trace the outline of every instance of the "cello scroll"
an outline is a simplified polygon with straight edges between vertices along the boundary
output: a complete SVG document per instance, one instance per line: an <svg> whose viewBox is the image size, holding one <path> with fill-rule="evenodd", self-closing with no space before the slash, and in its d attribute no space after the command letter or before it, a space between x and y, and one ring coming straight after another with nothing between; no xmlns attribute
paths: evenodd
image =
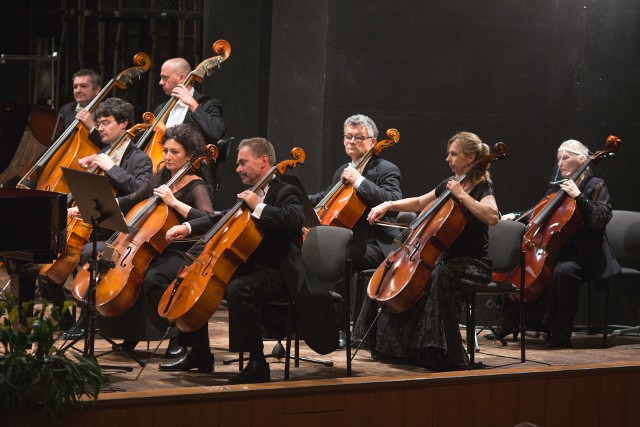
<svg viewBox="0 0 640 427"><path fill-rule="evenodd" d="M306 157L305 153L303 149L299 147L294 147L291 151L291 155L294 159L281 161L277 165L277 169L279 174L284 174L286 171L288 169L297 167L299 165L303 165Z"/></svg>

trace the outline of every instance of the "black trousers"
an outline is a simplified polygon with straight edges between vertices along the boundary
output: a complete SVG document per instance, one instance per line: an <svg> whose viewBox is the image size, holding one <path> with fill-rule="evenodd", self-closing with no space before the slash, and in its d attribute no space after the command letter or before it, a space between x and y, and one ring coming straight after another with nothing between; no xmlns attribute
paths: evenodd
<svg viewBox="0 0 640 427"><path fill-rule="evenodd" d="M525 304L527 327L548 332L554 341L567 341L571 338L573 326L579 303L579 294L581 285L590 279L590 274L584 266L573 260L560 260L556 265L553 271L552 279L546 289L540 297ZM507 299L503 315L508 325L514 325L518 323L519 315L519 304Z"/></svg>
<svg viewBox="0 0 640 427"><path fill-rule="evenodd" d="M268 302L276 300L286 295L286 289L280 273L277 269L269 268L257 268L247 272L246 270L238 272L230 281L226 289L225 297L227 301L229 313L229 349L233 352L249 352L262 351L263 347L261 322L262 314L262 309ZM195 348L209 348L208 323L192 333L179 333L178 344L185 346L191 346Z"/></svg>

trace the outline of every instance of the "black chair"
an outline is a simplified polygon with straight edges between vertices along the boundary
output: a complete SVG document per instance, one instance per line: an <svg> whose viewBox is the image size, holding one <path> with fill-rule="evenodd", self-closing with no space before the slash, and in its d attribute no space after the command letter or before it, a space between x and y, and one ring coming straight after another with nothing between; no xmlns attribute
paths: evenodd
<svg viewBox="0 0 640 427"><path fill-rule="evenodd" d="M521 272L520 283L524 283L524 253L522 249L522 241L526 225L518 222L503 220L499 220L497 225L489 227L489 258L493 261L492 270L496 273L510 272L521 266ZM466 305L467 325L466 323L467 345L471 367L475 362L475 354L477 341L476 328L476 295L494 295L498 294L509 295L514 295L519 298L520 314L521 358L521 362L525 362L525 332L524 299L524 286L518 287L508 281L493 281L483 287L475 290L474 294Z"/></svg>
<svg viewBox="0 0 640 427"><path fill-rule="evenodd" d="M330 291L332 299L335 304L342 304L347 311L351 302L350 291L351 261L348 257L348 247L353 235L351 230L339 227L323 226L318 226L310 229L302 245L302 261L309 270L324 282L330 285L344 284L344 295L334 291ZM300 360L332 367L334 362L324 360L301 357L299 353L299 338L296 328L296 307L292 299L288 296L279 300L269 303L268 307L276 310L286 307L286 331L284 335L286 339L286 345L284 349L279 338L271 353L265 357L285 358L285 367L284 380L289 379L290 361L293 359L297 368ZM351 346L349 317L345 316L346 350L347 375L351 376ZM232 363L239 362L239 369L242 370L244 359L242 352L237 359L226 359L223 363L227 365ZM294 339L294 356L291 356L291 343Z"/></svg>
<svg viewBox="0 0 640 427"><path fill-rule="evenodd" d="M348 257L348 248L353 235L351 230L339 227L325 226L318 226L310 229L302 245L302 261L307 268L320 279L328 284L335 285L343 284L344 295L330 290L334 303L343 305L348 312L351 302L350 290L351 274L351 261ZM292 336L295 336L295 366L299 366L299 338L294 329L295 305L290 304L287 325L287 338L286 353L287 357L285 361L285 379L289 378L289 370L291 342ZM351 332L349 316L344 316L344 323L343 327L346 334L346 353L347 375L351 376Z"/></svg>
<svg viewBox="0 0 640 427"><path fill-rule="evenodd" d="M640 268L640 212L627 211L623 210L613 210L613 214L612 218L606 227L606 234L614 254L621 266L621 272L604 283L604 299L603 322L602 330L603 334L603 348L606 348L609 329L608 318L610 286L613 281L620 279L632 279L640 277L640 271L636 268ZM640 333L640 325L635 327L615 330L610 335L617 335L632 332ZM590 327L590 319L586 322Z"/></svg>

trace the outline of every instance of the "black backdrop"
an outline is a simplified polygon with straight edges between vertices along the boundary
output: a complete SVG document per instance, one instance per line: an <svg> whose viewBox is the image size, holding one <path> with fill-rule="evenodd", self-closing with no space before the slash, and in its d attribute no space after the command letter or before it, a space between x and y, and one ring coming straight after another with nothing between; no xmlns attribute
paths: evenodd
<svg viewBox="0 0 640 427"><path fill-rule="evenodd" d="M637 176L633 171L640 152L636 141L640 131L640 3L633 0L587 1L565 0L531 2L455 0L445 2L425 1L342 0L262 1L249 6L232 0L205 2L204 40L228 39L232 46L231 56L217 75L205 81L204 90L222 100L229 125L228 135L239 139L258 135L268 137L276 146L279 159L284 159L292 146L301 146L308 153L305 165L296 173L311 193L326 187L336 167L346 160L341 141L343 119L354 113L368 114L376 121L382 135L390 127L400 130L400 143L382 153L402 169L402 190L406 197L425 193L450 173L444 161L447 138L461 129L477 133L489 146L501 140L509 146L508 158L491 166L501 211L525 209L538 201L544 192L555 161L555 150L564 139L577 138L594 150L602 149L609 133L619 136L624 142L618 155L599 164L596 172L608 181L615 209L640 210L636 195ZM229 206L239 187L232 161L222 167L223 183L217 206ZM210 43L203 51L210 54Z"/></svg>

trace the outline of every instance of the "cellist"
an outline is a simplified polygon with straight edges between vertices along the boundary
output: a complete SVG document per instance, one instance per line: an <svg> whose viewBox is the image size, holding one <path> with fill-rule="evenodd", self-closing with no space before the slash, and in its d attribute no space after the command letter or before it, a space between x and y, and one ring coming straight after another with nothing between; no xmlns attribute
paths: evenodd
<svg viewBox="0 0 640 427"><path fill-rule="evenodd" d="M367 217L371 225L390 211L419 212L430 206L447 188L463 206L466 224L457 238L449 248L441 254L430 277L430 283L422 297L410 309L396 314L382 311L371 334L369 347L375 357L388 361L422 366L434 370L464 369L469 365L459 329L460 304L470 296L471 288L487 284L491 278L491 264L487 258L488 244L488 226L497 224L498 211L489 172L478 167L461 185L457 180L465 175L473 163L489 153L489 147L475 134L468 132L459 132L448 140L446 161L454 175L441 182L436 188L421 196L382 203L373 208ZM367 327L365 319L371 311L372 300L367 300L359 318L354 333L354 338L362 337Z"/></svg>
<svg viewBox="0 0 640 427"><path fill-rule="evenodd" d="M95 123L103 142L109 145L92 156L78 159L81 166L86 169L96 166L102 170L116 191L115 197L122 197L137 191L146 185L152 177L152 164L149 157L129 140L125 141L110 155L105 153L111 145L115 144L126 131L134 122L133 118L134 110L133 105L119 98L108 98L99 105L95 112ZM91 255L91 244L87 244L83 249L80 261L80 266L88 261ZM109 230L99 230L98 239L104 241L114 233ZM80 215L77 207L73 207L68 210L68 216L73 217ZM103 244L99 244L100 252L104 249Z"/></svg>
<svg viewBox="0 0 640 427"><path fill-rule="evenodd" d="M140 188L149 181L152 171L151 161L147 155L128 141L124 141L111 157L103 153L83 159L79 159L86 168L98 165L102 169L119 196L127 195ZM95 111L95 123L100 135L101 139L107 146L100 151L105 151L120 138L133 123L134 108L131 104L119 98L108 98L101 103ZM20 274L20 286L23 291L32 297L35 289L35 282L42 265L30 265L24 267ZM65 298L63 286L42 282L43 295L57 306L62 308ZM91 244L87 244L82 250L80 265L88 261L91 255ZM66 312L62 314L64 322L59 328L68 329L73 324L70 313ZM98 234L98 240L105 240L113 233L109 230L99 229ZM72 217L80 215L77 207L73 207L68 210L68 215ZM101 243L100 250L105 249Z"/></svg>
<svg viewBox="0 0 640 427"><path fill-rule="evenodd" d="M402 197L400 185L401 174L399 168L389 161L378 156L373 156L360 171L354 167L358 162L370 149L376 145L379 132L375 123L370 117L360 114L349 116L345 121L343 127L343 143L346 154L350 158L350 162L339 167L333 175L332 183L327 190L309 196L310 202L315 206L320 202L337 182L344 180L346 186L353 186L356 195L365 206L364 211L353 227L353 239L349 246L349 255L355 271L360 271L377 267L384 259L398 233L397 228L374 226L368 223L367 216L371 208L382 202L398 200ZM346 348L345 331L340 331L339 348ZM383 220L390 222L395 222L396 213L388 213ZM341 307L338 315L343 318L348 315ZM339 319L339 324L343 326L344 322ZM360 286L366 286L366 284L356 284ZM354 303L359 304L359 300Z"/></svg>
<svg viewBox="0 0 640 427"><path fill-rule="evenodd" d="M354 269L358 271L377 267L384 259L398 233L397 229L388 227L374 226L368 223L366 218L371 208L383 202L399 200L402 196L400 182L401 173L398 167L389 161L378 156L374 156L364 165L364 169L360 171L353 167L364 154L376 144L379 132L373 120L365 115L357 114L347 118L344 123L344 129L343 142L346 155L350 158L350 162L339 167L333 175L332 184L327 190L309 196L311 204L316 205L337 182L344 179L346 184L354 187L357 196L366 206L365 210L352 229L354 236L349 249L349 254L352 260ZM392 222L397 213L388 213L384 219Z"/></svg>
<svg viewBox="0 0 640 427"><path fill-rule="evenodd" d="M570 179L589 157L589 149L579 141L571 139L563 142L557 150L557 168L548 191L547 195L563 190L570 198L574 199L582 221L582 225L570 240L559 249L557 256L557 262L553 270L551 281L541 296L525 304L527 324L533 328L546 333L546 346L550 349L571 347L571 338L574 320L578 309L579 289L583 283L592 279L605 280L620 272L620 266L612 252L605 234L605 227L612 217L612 208L609 192L604 179L594 176L590 166L574 181ZM496 336L488 334L487 339L501 339L518 329L518 305L506 299L501 321ZM520 218L521 214L510 213L503 216L503 219L529 221L530 214Z"/></svg>
<svg viewBox="0 0 640 427"><path fill-rule="evenodd" d="M229 347L231 352L249 352L249 362L241 373L229 379L232 384L266 382L270 380L270 368L264 357L261 327L261 307L268 302L282 297L288 292L294 298L299 289L301 261L300 256L302 226L304 217L303 196L296 186L286 182L276 175L269 182L265 194L257 194L247 189L236 196L252 211L251 215L264 234L258 246L247 259L235 272L225 289L229 315ZM276 163L275 152L271 143L263 138L256 137L240 141L238 148L236 171L244 185L255 185L263 180ZM208 324L190 333L179 332L179 343L191 346L191 350L179 361L160 364L160 371L185 371L196 369L201 372L211 372L213 368L213 356L209 348ZM167 233L167 240L185 237L191 234L200 235L210 229L219 218L215 216L197 219L171 228ZM329 297L326 304L313 312L322 314L313 319L309 319L311 311L301 303L298 307L299 321L309 325L313 321L316 328L328 329L333 306ZM331 342L326 347L335 349L336 342ZM333 337L337 342L337 333Z"/></svg>
<svg viewBox="0 0 640 427"><path fill-rule="evenodd" d="M184 124L167 129L162 140L164 165L145 186L136 192L126 196L117 198L120 208L125 212L152 195L156 195L173 210L180 221L190 220L213 213L212 195L214 180L209 168L201 167L197 171L191 170L170 187L165 184L172 176L183 168L188 161L204 155L205 144L203 138L192 126ZM141 292L133 306L121 315L113 318L98 317L97 325L107 336L124 340L116 350L121 349L132 352L140 340L161 340L169 326L168 322L157 314L157 307L161 296L168 285L176 276L183 265L191 262L184 254L192 245L188 242L174 242L153 259L145 272ZM165 357L170 358L182 356L184 350L172 339L165 353ZM174 328L169 334L168 338L175 338L176 332Z"/></svg>

